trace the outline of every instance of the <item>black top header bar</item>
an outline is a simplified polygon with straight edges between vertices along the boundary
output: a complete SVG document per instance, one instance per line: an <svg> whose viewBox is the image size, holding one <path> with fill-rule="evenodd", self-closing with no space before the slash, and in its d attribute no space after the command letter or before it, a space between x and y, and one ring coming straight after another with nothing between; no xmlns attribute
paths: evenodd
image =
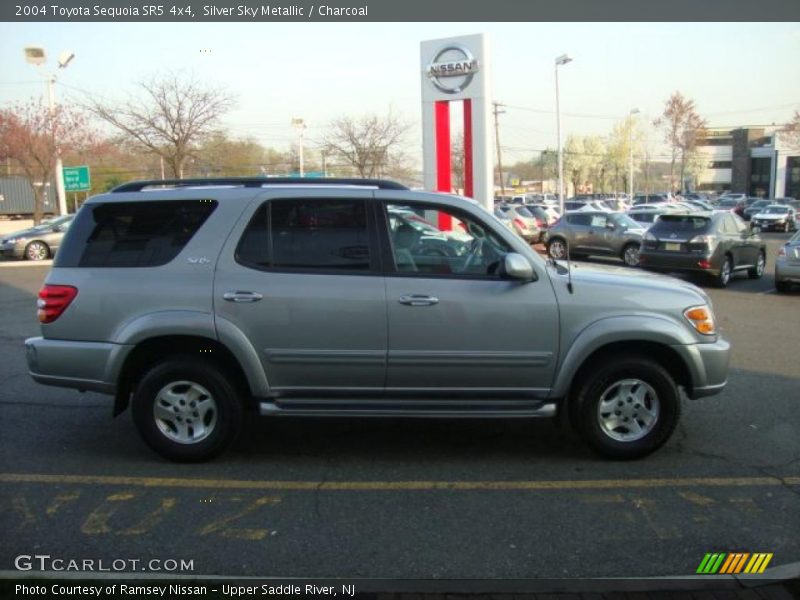
<svg viewBox="0 0 800 600"><path fill-rule="evenodd" d="M323 22L544 22L548 21L575 22L598 21L606 22L645 21L727 22L740 21L771 22L800 21L800 0L622 0L434 0L283 0L121 0L8 0L0 3L0 21L19 22L90 22L94 21L147 22L292 22L310 21Z"/></svg>

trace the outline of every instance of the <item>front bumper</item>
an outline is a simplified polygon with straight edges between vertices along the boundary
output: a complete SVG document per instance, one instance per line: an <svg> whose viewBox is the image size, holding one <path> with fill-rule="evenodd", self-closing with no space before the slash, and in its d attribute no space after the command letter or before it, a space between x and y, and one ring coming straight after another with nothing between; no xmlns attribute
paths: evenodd
<svg viewBox="0 0 800 600"><path fill-rule="evenodd" d="M762 231L779 230L783 230L786 226L786 220L776 221L769 221L751 220L751 227L759 227Z"/></svg>
<svg viewBox="0 0 800 600"><path fill-rule="evenodd" d="M690 388L685 391L692 400L717 394L722 392L727 382L730 358L730 343L719 337L716 342L682 345L673 345L672 347L683 359L689 371L692 383Z"/></svg>
<svg viewBox="0 0 800 600"><path fill-rule="evenodd" d="M19 244L15 243L5 243L0 247L0 251L2 251L2 255L6 258L22 258L24 255L24 245Z"/></svg>
<svg viewBox="0 0 800 600"><path fill-rule="evenodd" d="M67 341L46 339L41 337L35 337L25 340L26 357L30 376L38 383L48 385L86 390L114 395L120 370L126 356L133 346L108 343Z"/></svg>

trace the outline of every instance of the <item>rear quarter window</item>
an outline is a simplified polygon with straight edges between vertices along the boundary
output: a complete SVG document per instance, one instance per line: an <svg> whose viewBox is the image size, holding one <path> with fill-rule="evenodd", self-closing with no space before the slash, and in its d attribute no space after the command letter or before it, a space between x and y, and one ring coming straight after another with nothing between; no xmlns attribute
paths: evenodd
<svg viewBox="0 0 800 600"><path fill-rule="evenodd" d="M175 201L115 202L84 205L78 213L54 261L54 267L153 267L167 264L177 256L200 228L217 206L216 200L181 200Z"/></svg>

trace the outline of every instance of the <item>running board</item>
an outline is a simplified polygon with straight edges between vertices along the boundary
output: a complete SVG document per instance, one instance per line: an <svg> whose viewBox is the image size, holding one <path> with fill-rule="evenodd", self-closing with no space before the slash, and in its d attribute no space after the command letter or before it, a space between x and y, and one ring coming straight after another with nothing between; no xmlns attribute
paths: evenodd
<svg viewBox="0 0 800 600"><path fill-rule="evenodd" d="M515 418L554 417L557 411L555 403L538 400L500 400L496 401L476 400L437 400L337 399L283 398L279 401L261 401L259 405L260 414L264 416L375 417L450 418Z"/></svg>

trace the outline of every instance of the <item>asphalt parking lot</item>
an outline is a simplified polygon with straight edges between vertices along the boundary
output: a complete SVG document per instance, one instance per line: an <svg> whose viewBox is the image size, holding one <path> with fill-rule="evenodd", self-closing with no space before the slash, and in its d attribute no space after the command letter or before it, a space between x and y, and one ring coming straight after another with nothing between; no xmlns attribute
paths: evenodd
<svg viewBox="0 0 800 600"><path fill-rule="evenodd" d="M800 292L775 294L772 276L775 252L787 235L767 234L769 257L766 276L757 282L738 274L725 291L708 287L722 332L734 345L729 385L722 395L685 403L682 421L673 439L661 451L641 461L622 463L598 459L571 434L550 421L364 420L251 420L237 446L214 463L178 466L161 460L139 441L128 413L112 420L109 397L35 385L27 375L22 340L38 333L34 302L48 265L0 265L0 539L0 570L11 570L17 555L41 553L68 558L193 559L194 574L433 578L593 577L679 575L693 574L706 552L774 552L771 567L800 562L800 371ZM593 263L623 269L619 261Z"/></svg>

